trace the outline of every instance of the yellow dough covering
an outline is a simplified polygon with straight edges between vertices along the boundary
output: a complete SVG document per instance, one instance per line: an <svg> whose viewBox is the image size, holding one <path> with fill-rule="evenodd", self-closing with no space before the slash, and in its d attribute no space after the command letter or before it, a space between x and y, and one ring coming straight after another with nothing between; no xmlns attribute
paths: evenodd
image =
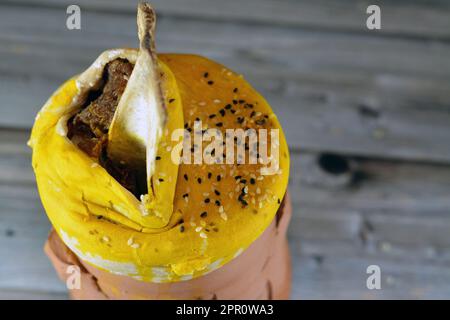
<svg viewBox="0 0 450 320"><path fill-rule="evenodd" d="M267 102L239 75L217 63L199 56L180 54L163 54L158 57L163 76L164 99L168 110L164 133L158 145L153 192L138 199L111 176L99 163L81 150L67 136L67 122L80 108L89 91L96 86L106 62L120 57L135 64L138 51L133 49L117 49L104 52L87 71L65 82L46 103L36 118L29 143L33 150L32 162L42 203L51 222L64 243L82 260L103 270L149 282L173 282L194 278L215 270L240 254L266 229L273 220L287 187L289 172L289 155L284 135L277 119ZM175 164L170 155L180 141L172 141L171 134L175 128L191 127L196 119L202 121L203 126L224 131L231 128L279 129L279 169L273 175L261 175L261 164Z"/></svg>

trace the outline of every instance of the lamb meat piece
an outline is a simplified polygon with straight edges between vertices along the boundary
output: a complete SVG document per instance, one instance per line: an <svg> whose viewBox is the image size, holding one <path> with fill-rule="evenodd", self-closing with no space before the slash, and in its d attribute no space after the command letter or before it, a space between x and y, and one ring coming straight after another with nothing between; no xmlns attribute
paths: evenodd
<svg viewBox="0 0 450 320"><path fill-rule="evenodd" d="M91 92L81 111L69 120L68 125L68 138L89 156L96 158L103 167L123 186L137 196L146 193L146 186L140 181L138 181L138 173L120 164L113 163L107 156L106 150L107 146L107 134L113 118L115 111L126 86L134 66L126 60L122 59L116 59L106 65L103 73L102 86L95 92Z"/></svg>
<svg viewBox="0 0 450 320"><path fill-rule="evenodd" d="M133 65L128 61L121 59L116 59L106 65L104 72L104 85L99 96L80 112L74 119L74 124L80 123L90 127L91 130L98 138L107 133L120 99L126 87L129 78L133 69Z"/></svg>

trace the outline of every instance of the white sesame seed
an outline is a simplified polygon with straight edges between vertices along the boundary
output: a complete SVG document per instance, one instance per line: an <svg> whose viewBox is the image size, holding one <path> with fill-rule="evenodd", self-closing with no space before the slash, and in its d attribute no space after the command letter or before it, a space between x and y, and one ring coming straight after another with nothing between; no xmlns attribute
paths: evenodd
<svg viewBox="0 0 450 320"><path fill-rule="evenodd" d="M207 237L207 235L203 232L201 232L200 235L200 237L206 239Z"/></svg>
<svg viewBox="0 0 450 320"><path fill-rule="evenodd" d="M228 218L226 213L224 212L223 211L220 215L221 218L225 221L227 221Z"/></svg>
<svg viewBox="0 0 450 320"><path fill-rule="evenodd" d="M200 232L202 229L202 227L200 226L195 229L196 232Z"/></svg>

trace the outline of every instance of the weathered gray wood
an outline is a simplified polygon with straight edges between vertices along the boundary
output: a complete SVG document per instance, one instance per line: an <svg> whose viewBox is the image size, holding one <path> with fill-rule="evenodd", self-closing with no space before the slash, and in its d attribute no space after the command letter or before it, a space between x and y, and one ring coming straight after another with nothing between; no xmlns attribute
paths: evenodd
<svg viewBox="0 0 450 320"><path fill-rule="evenodd" d="M359 257L342 257L338 256L322 257L313 256L307 257L301 256L298 273L294 277L299 285L293 287L293 296L302 299L448 299L448 283L450 279L449 268L430 264L382 258L375 256L365 256ZM366 286L367 275L366 270L369 265L378 265L381 269L381 290L368 290Z"/></svg>
<svg viewBox="0 0 450 320"><path fill-rule="evenodd" d="M12 290L4 289L0 291L0 299L3 300L64 300L68 298L67 294L63 292L54 292L40 291L18 290Z"/></svg>
<svg viewBox="0 0 450 320"><path fill-rule="evenodd" d="M219 59L228 63L232 56L236 61L229 66L245 70L254 68L252 64L268 67L262 72L291 73L313 71L318 74L331 74L344 71L354 75L396 74L398 76L418 76L447 77L450 64L443 54L448 53L450 45L445 42L412 40L407 38L379 37L369 37L363 34L318 32L296 28L246 24L232 25L219 21L197 21L186 19L177 19L162 16L158 23L158 48L162 51L185 52L199 53ZM48 75L68 75L79 71L79 64L84 62L86 67L100 51L112 47L137 45L135 19L134 15L119 15L106 12L87 12L83 13L84 22L81 30L68 30L65 26L64 13L57 9L42 8L37 15L33 9L11 6L2 6L0 23L1 29L0 38L5 44L0 52L17 54L16 59L34 55L34 61L42 56L49 55L47 59L58 58L55 62L63 61L62 70L58 68L48 68L48 65L29 63L14 71L29 75L33 71ZM20 67L15 61L10 61L11 67ZM3 62L2 70L12 70Z"/></svg>
<svg viewBox="0 0 450 320"><path fill-rule="evenodd" d="M0 262L0 288L6 288L22 290L34 290L54 292L55 291L63 291L64 287L57 277L49 261L43 252L43 245L49 231L50 225L42 209L34 187L21 187L0 185L0 195L1 202L0 211Z"/></svg>
<svg viewBox="0 0 450 320"><path fill-rule="evenodd" d="M315 151L328 150L352 154L393 158L443 162L450 161L450 149L447 142L450 135L450 91L448 85L450 78L450 44L391 38L370 37L352 34L318 33L301 29L247 25L233 26L223 22L197 21L167 18L162 16L158 30L159 48L163 51L197 52L212 57L241 72L265 95L281 119L291 146ZM60 10L45 8L37 15L29 8L4 6L0 12L0 81L0 93L2 97L0 126L29 128L38 109L61 81L86 68L103 49L118 46L134 46L136 42L134 16L87 12L83 14L84 29L80 31L66 31ZM19 15L24 19L15 19Z"/></svg>
<svg viewBox="0 0 450 320"><path fill-rule="evenodd" d="M366 27L366 9L369 3L357 0L339 2L328 0L311 1L271 0L222 1L218 0L173 0L169 1L159 0L150 1L156 8L158 13L164 16L169 15L194 18L198 19L223 20L229 23L265 23L312 28L363 32L370 34ZM385 1L376 2L381 8L382 14L382 31L376 33L383 35L387 34L442 38L448 39L450 27L449 19L450 7L446 1ZM105 10L135 15L137 1L81 0L76 2L82 9ZM10 0L6 2L26 4L53 6L65 9L72 1L48 0L40 1L34 0Z"/></svg>
<svg viewBox="0 0 450 320"><path fill-rule="evenodd" d="M450 171L448 166L436 166L424 164L402 163L369 159L349 158L352 168L349 174L351 179L335 186L325 180L324 176L333 179L341 179L333 174L323 174L315 155L301 152L299 155L291 154L292 161L291 166L291 188L296 196L293 201L301 204L306 202L319 208L327 208L331 209L343 207L356 211L363 210L396 210L405 215L415 215L422 211L433 213L437 215L447 215L447 211L450 207L450 199L448 195L450 187Z"/></svg>
<svg viewBox="0 0 450 320"><path fill-rule="evenodd" d="M29 137L29 131L17 130L0 129L0 179L1 183L14 185L19 184L30 184L34 185L34 173L32 173L30 148L25 144Z"/></svg>

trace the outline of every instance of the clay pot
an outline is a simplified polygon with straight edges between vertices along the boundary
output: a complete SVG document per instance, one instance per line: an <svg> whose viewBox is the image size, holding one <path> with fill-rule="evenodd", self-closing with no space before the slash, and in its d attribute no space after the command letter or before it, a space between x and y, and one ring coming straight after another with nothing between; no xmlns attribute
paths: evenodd
<svg viewBox="0 0 450 320"><path fill-rule="evenodd" d="M148 299L152 300L165 299L289 299L291 284L291 265L290 256L286 234L291 214L291 206L289 197L287 194L273 221L260 237L255 241L240 255L218 269L195 279L170 283L155 283L139 281L127 276L117 275L99 269L81 260L65 246L55 231L52 229L45 247L45 251L56 270L61 280L66 282L71 275L67 271L71 265L79 266L81 273L80 289L70 289L69 294L72 299Z"/></svg>

